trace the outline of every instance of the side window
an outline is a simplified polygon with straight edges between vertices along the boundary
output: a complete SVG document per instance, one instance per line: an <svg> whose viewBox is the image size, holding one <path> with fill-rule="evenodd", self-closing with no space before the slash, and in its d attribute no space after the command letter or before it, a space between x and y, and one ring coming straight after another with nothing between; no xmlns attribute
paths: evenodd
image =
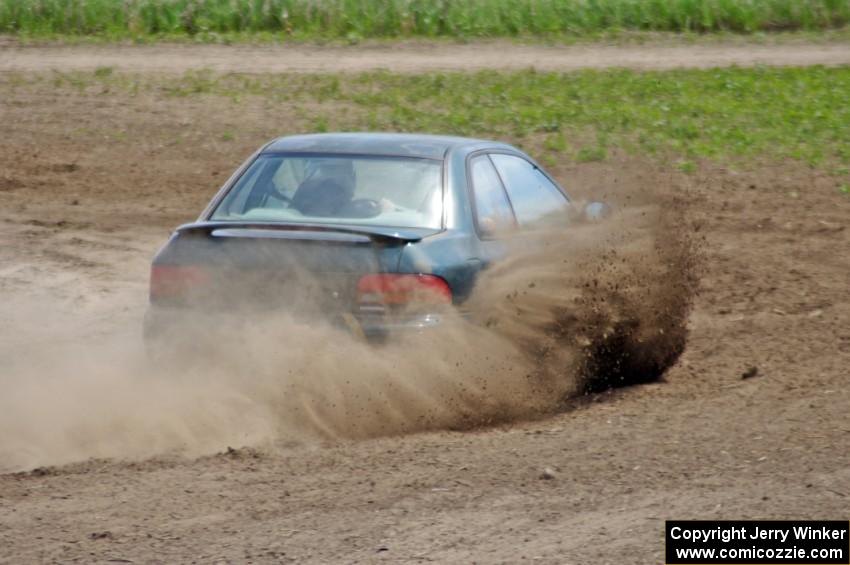
<svg viewBox="0 0 850 565"><path fill-rule="evenodd" d="M470 166L470 174L474 198L476 219L478 226L481 231L490 235L513 228L515 224L515 219L501 181L490 159L485 154L472 158Z"/></svg>
<svg viewBox="0 0 850 565"><path fill-rule="evenodd" d="M527 226L539 221L547 215L564 210L570 204L563 193L541 172L528 161L516 156L504 154L493 154L491 157L504 183L518 221L521 226Z"/></svg>

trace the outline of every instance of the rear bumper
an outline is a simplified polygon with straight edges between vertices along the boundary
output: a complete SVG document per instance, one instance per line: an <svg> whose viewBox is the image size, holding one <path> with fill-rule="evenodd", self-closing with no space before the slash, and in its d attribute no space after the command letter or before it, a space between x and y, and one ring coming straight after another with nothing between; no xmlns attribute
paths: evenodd
<svg viewBox="0 0 850 565"><path fill-rule="evenodd" d="M194 338L199 333L212 333L217 328L227 328L233 325L233 314L214 314L186 308L168 308L150 306L146 312L143 323L143 336L147 344L167 345ZM349 331L352 335L372 341L381 341L393 335L410 334L427 331L445 324L448 317L445 313L420 313L412 315L387 316L370 314L338 313L325 318L331 325Z"/></svg>
<svg viewBox="0 0 850 565"><path fill-rule="evenodd" d="M445 315L434 313L425 313L416 315L389 317L369 315L352 316L362 332L368 338L385 338L393 334L422 332L435 328L445 323ZM357 330L349 327L355 334Z"/></svg>

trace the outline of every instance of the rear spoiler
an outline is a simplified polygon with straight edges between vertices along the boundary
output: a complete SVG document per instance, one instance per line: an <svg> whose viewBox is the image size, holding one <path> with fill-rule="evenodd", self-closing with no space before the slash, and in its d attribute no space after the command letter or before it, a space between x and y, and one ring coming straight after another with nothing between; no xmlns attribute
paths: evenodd
<svg viewBox="0 0 850 565"><path fill-rule="evenodd" d="M342 224L326 224L271 222L206 221L183 224L177 228L177 232L182 233L200 232L216 237L278 238L283 239L308 239L324 241L335 241L357 243L366 243L378 241L389 243L407 243L419 241L426 237L440 232L440 229L420 228L404 228Z"/></svg>

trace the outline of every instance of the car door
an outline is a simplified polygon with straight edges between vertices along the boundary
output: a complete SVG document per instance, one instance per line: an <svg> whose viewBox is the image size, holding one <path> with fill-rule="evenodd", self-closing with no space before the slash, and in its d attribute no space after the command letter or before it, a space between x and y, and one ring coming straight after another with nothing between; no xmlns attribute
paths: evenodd
<svg viewBox="0 0 850 565"><path fill-rule="evenodd" d="M476 272L486 268L505 255L508 236L517 231L518 226L510 203L501 180L487 152L480 152L470 156L467 161L467 179L475 234L474 237L477 242Z"/></svg>
<svg viewBox="0 0 850 565"><path fill-rule="evenodd" d="M501 179L489 155L484 152L471 157L468 164L469 181L471 188L473 217L475 228L480 240L485 241L491 241L516 229L517 223L511 203L508 197Z"/></svg>
<svg viewBox="0 0 850 565"><path fill-rule="evenodd" d="M559 213L564 213L569 205L569 200L562 190L537 166L528 160L518 155L505 153L492 153L490 157L504 186L518 225L524 229L541 225L549 219L560 221Z"/></svg>

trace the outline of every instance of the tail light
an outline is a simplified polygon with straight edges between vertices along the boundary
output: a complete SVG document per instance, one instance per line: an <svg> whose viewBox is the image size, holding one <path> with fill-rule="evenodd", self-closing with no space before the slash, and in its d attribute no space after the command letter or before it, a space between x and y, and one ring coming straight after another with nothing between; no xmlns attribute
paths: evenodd
<svg viewBox="0 0 850 565"><path fill-rule="evenodd" d="M209 272L202 267L194 265L185 266L173 265L155 265L151 267L150 286L150 297L152 301L163 299L171 299L184 297L199 288L206 286L209 281Z"/></svg>
<svg viewBox="0 0 850 565"><path fill-rule="evenodd" d="M362 276L357 285L358 300L361 305L368 304L395 306L418 304L450 304L452 300L452 292L447 282L439 276L421 274L371 274Z"/></svg>

